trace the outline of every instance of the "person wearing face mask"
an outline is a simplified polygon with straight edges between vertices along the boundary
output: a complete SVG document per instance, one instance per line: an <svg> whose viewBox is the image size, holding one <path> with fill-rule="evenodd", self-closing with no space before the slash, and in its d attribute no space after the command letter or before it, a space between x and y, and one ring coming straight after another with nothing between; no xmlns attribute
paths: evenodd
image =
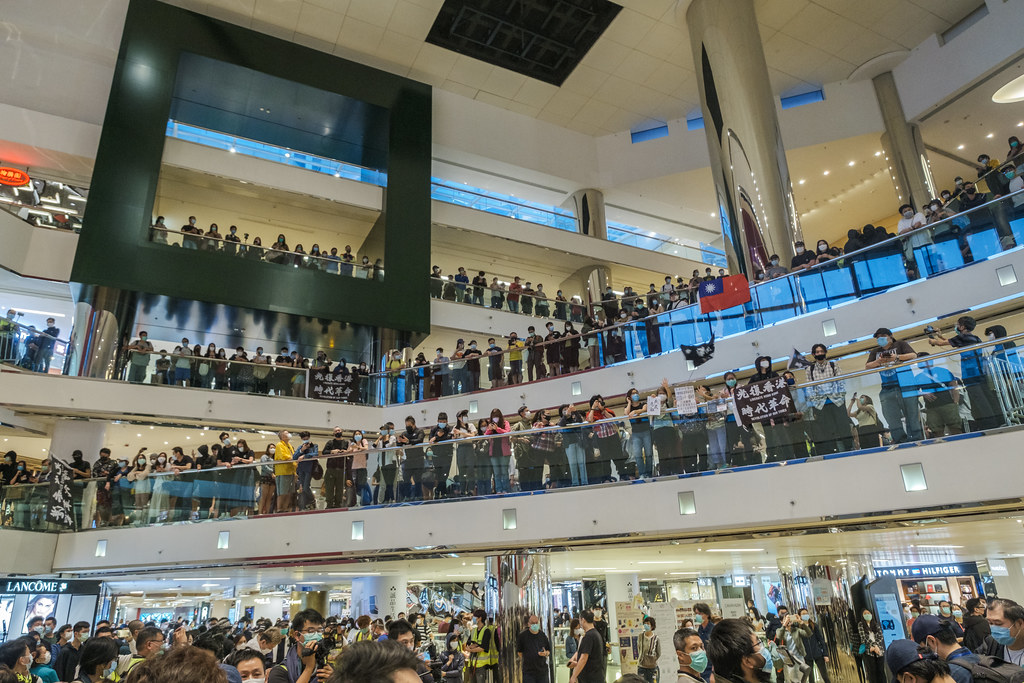
<svg viewBox="0 0 1024 683"><path fill-rule="evenodd" d="M303 431L298 434L301 442L294 452L293 459L298 463L296 468L298 497L297 504L299 510L309 510L315 508L315 499L312 487L312 481L318 465L319 449L318 445L312 442L310 432ZM364 449L363 464L364 486L365 484L365 446Z"/></svg>
<svg viewBox="0 0 1024 683"><path fill-rule="evenodd" d="M848 414L856 423L856 430L857 447L861 449L881 447L883 432L871 398L866 395L859 395L855 391L848 408Z"/></svg>
<svg viewBox="0 0 1024 683"><path fill-rule="evenodd" d="M703 677L709 668L709 664L707 654L704 648L704 642L695 629L685 627L676 631L673 636L673 646L675 650L678 662L677 677L677 683L703 683Z"/></svg>
<svg viewBox="0 0 1024 683"><path fill-rule="evenodd" d="M522 683L549 683L549 658L551 654L551 645L547 635L542 631L539 617L535 615L529 615L527 627L518 634L516 641L516 652L520 669L522 673Z"/></svg>
<svg viewBox="0 0 1024 683"><path fill-rule="evenodd" d="M468 348L464 349L462 356L465 360L465 366L463 388L463 393L478 391L480 387L480 378L481 372L480 357L483 355L475 339L471 339L468 344Z"/></svg>
<svg viewBox="0 0 1024 683"><path fill-rule="evenodd" d="M648 683L658 683L658 660L661 655L661 646L659 638L654 632L656 625L655 619L649 616L643 619L643 630L640 639L638 666L638 674Z"/></svg>
<svg viewBox="0 0 1024 683"><path fill-rule="evenodd" d="M544 363L544 353L546 348L543 344L544 338L537 334L534 325L529 325L524 343L527 350L527 373L529 381L532 382L536 379L541 379L547 376L547 372Z"/></svg>
<svg viewBox="0 0 1024 683"><path fill-rule="evenodd" d="M404 448L402 455L403 460L402 473L402 484L400 494L402 500L419 500L426 468L424 449L420 445L425 441L425 435L423 430L417 427L414 416L406 416L404 431L397 435L397 445Z"/></svg>
<svg viewBox="0 0 1024 683"><path fill-rule="evenodd" d="M794 244L794 256L791 260L790 271L804 270L815 264L816 254L810 251L806 250L805 245L803 241L796 241Z"/></svg>
<svg viewBox="0 0 1024 683"><path fill-rule="evenodd" d="M767 460L773 462L792 459L795 455L793 448L793 441L789 432L789 420L784 417L760 420L764 433L767 451ZM771 356L758 356L754 363L755 373L748 379L748 385L779 377L778 373L773 370ZM744 442L743 454L738 458L738 464L742 465L751 464L760 464L760 457L752 448L748 448ZM730 444L734 442L730 436Z"/></svg>
<svg viewBox="0 0 1024 683"><path fill-rule="evenodd" d="M33 665L35 660L36 642L31 636L14 639L0 645L0 665L11 672L16 676L19 683L33 683L37 681L30 673L30 669Z"/></svg>
<svg viewBox="0 0 1024 683"><path fill-rule="evenodd" d="M387 422L380 427L378 438L374 441L374 448L377 449L380 472L374 491L374 502L379 503L386 503L395 501L395 489L398 477L398 465L400 453L397 449L397 439L395 433L395 426L393 422Z"/></svg>
<svg viewBox="0 0 1024 683"><path fill-rule="evenodd" d="M773 665L772 658L749 625L741 619L723 619L715 628L705 643L708 657L714 664L715 679L720 683L766 683L771 680Z"/></svg>
<svg viewBox="0 0 1024 683"><path fill-rule="evenodd" d="M454 446L452 442L453 436L453 426L449 423L447 413L439 412L436 425L429 432L428 443L432 446L431 450L433 455L433 466L436 482L436 498L445 498L448 494L448 481L453 458ZM435 498L435 490L423 489L424 500L429 500Z"/></svg>
<svg viewBox="0 0 1024 683"><path fill-rule="evenodd" d="M911 630L913 640L950 666L950 674L957 683L974 683L972 672L974 666L980 662L980 656L960 645L950 623L934 615L927 614L918 618Z"/></svg>
<svg viewBox="0 0 1024 683"><path fill-rule="evenodd" d="M510 385L522 383L523 379L522 366L525 343L519 339L517 333L511 332L509 337L507 353L510 367L508 375L507 384Z"/></svg>
<svg viewBox="0 0 1024 683"><path fill-rule="evenodd" d="M50 665L52 661L52 655L50 647L44 641L37 644L33 643L32 650L33 662L29 672L36 682L47 683L56 683L60 680L55 671Z"/></svg>
<svg viewBox="0 0 1024 683"><path fill-rule="evenodd" d="M660 400L661 410L657 415L650 418L650 426L652 430L653 447L658 456L658 469L660 475L677 474L683 473L682 448L679 431L675 426L672 415L672 409L674 405L674 399L667 380L664 378L656 393Z"/></svg>
<svg viewBox="0 0 1024 683"><path fill-rule="evenodd" d="M333 438L324 445L323 454L332 457L327 458L324 468L324 475L321 490L326 502L325 509L333 509L342 507L345 499L345 483L348 478L347 473L347 465L349 458L343 456L348 450L348 442L343 436L343 430L339 427L334 427Z"/></svg>
<svg viewBox="0 0 1024 683"><path fill-rule="evenodd" d="M580 642L584 634L584 630L582 627L578 618L573 618L568 623L569 628L565 640L565 656L567 660L572 660L579 648Z"/></svg>
<svg viewBox="0 0 1024 683"><path fill-rule="evenodd" d="M996 598L988 601L985 615L991 632L974 651L977 655L988 655L1019 666L1024 666L1024 607L1012 600Z"/></svg>
<svg viewBox="0 0 1024 683"><path fill-rule="evenodd" d="M139 332L139 337L131 344L126 348L131 352L129 363L128 381L132 383L145 383L147 372L151 356L154 351L154 347L148 339L148 333L144 330Z"/></svg>
<svg viewBox="0 0 1024 683"><path fill-rule="evenodd" d="M769 258L769 265L765 272L766 279L774 279L788 274L789 270L781 264L781 260L778 254L772 254Z"/></svg>
<svg viewBox="0 0 1024 683"><path fill-rule="evenodd" d="M598 394L591 397L589 404L590 409L586 416L586 421L594 425L591 432L595 449L593 459L588 461L587 470L588 481L592 484L611 481L611 463L615 462L620 478L625 464L617 422L609 420L615 416L614 410L608 409L602 396Z"/></svg>
<svg viewBox="0 0 1024 683"><path fill-rule="evenodd" d="M269 464L264 464L259 469L259 498L258 515L267 515L273 513L276 494L276 481L274 473L274 466ZM272 463L276 458L276 446L273 444L268 444L264 453L259 458L261 463Z"/></svg>
<svg viewBox="0 0 1024 683"><path fill-rule="evenodd" d="M110 488L112 504L110 526L120 526L125 522L126 516L130 514L133 508L132 481L129 477L134 468L134 463L123 457L117 462L117 467L108 478L111 488Z"/></svg>
<svg viewBox="0 0 1024 683"><path fill-rule="evenodd" d="M333 670L332 666L326 662L326 653L321 650L325 620L319 612L313 609L307 609L296 613L290 624L289 639L292 644L286 655L283 663L272 668L266 678L266 683L316 683L329 677Z"/></svg>
<svg viewBox="0 0 1024 683"><path fill-rule="evenodd" d="M868 683L886 683L885 670L885 646L882 631L870 610L863 608L857 622L857 631L853 642L854 650L862 657L862 662L867 673Z"/></svg>
<svg viewBox="0 0 1024 683"><path fill-rule="evenodd" d="M647 417L647 401L642 399L639 391L631 387L626 394L627 401L624 410L626 416L630 417L631 433L627 445L630 461L627 465L630 479L637 475L643 478L652 477L654 469L653 456L653 439L650 418Z"/></svg>
<svg viewBox="0 0 1024 683"><path fill-rule="evenodd" d="M544 353L548 366L550 376L554 377L564 373L564 369L562 365L561 353L562 345L556 341L562 337L561 333L556 330L554 324L550 322L546 324L547 333L544 337Z"/></svg>
<svg viewBox="0 0 1024 683"><path fill-rule="evenodd" d="M870 351L865 365L865 369L885 368L880 374L881 383L879 397L882 413L894 443L901 443L920 440L923 435L920 419L918 400L914 383L912 370L908 367L900 367L901 363L916 359L917 354L907 342L896 340L889 328L878 328L873 335L877 346Z"/></svg>
<svg viewBox="0 0 1024 683"><path fill-rule="evenodd" d="M837 254L838 250L833 251L826 240L819 240L817 243L817 250L815 262L817 264L821 264L834 258Z"/></svg>
<svg viewBox="0 0 1024 683"><path fill-rule="evenodd" d="M489 462L493 473L495 493L507 493L510 489L509 465L512 449L510 437L500 435L508 435L512 430L512 425L504 418L500 409L494 408L490 413L488 422L482 435L496 437L484 441L487 445Z"/></svg>
<svg viewBox="0 0 1024 683"><path fill-rule="evenodd" d="M606 641L601 634L601 630L596 627L597 616L594 611L588 609L580 612L580 624L584 632L580 640L579 646L573 658L568 661L571 669L570 683L605 683L606 677Z"/></svg>
<svg viewBox="0 0 1024 683"><path fill-rule="evenodd" d="M845 409L845 382L835 379L842 374L837 361L828 360L828 349L824 343L813 344L811 351L814 361L807 369L807 385L804 394L811 407L810 411L805 411L805 416L810 422L804 427L809 427L816 454L821 455L848 451L852 449L852 437L849 418Z"/></svg>
<svg viewBox="0 0 1024 683"><path fill-rule="evenodd" d="M265 683L266 677L266 669L264 655L260 650L249 647L242 647L233 651L225 660L225 664L236 669L243 683Z"/></svg>
<svg viewBox="0 0 1024 683"><path fill-rule="evenodd" d="M983 354L979 349L962 353L960 358L962 381L968 395L975 428L980 430L997 428L1004 425L1005 421L998 398L990 385L986 365L983 361ZM978 323L973 317L965 315L957 318L956 335L945 340L939 333L928 339L929 346L959 348L972 346L983 342L973 333Z"/></svg>
<svg viewBox="0 0 1024 683"><path fill-rule="evenodd" d="M1024 189L1024 157L1020 157L1016 162L1016 166L1009 177L1009 183L1007 189L1007 193L1014 193ZM1024 197L1016 196L1013 200L1014 207L1018 208L1024 204Z"/></svg>

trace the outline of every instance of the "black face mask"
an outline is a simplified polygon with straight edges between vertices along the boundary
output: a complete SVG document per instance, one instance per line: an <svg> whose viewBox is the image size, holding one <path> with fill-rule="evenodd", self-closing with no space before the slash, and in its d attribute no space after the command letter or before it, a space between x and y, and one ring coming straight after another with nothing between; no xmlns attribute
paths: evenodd
<svg viewBox="0 0 1024 683"><path fill-rule="evenodd" d="M825 360L826 358L826 354L815 354L814 357L816 360L820 362Z"/></svg>

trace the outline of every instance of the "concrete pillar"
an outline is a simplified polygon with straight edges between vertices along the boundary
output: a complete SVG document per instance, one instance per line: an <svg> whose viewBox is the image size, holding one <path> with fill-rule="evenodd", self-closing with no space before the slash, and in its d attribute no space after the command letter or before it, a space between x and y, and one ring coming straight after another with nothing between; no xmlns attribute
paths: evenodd
<svg viewBox="0 0 1024 683"><path fill-rule="evenodd" d="M1004 558L1008 576L994 576L994 580L997 590L997 594L1001 597L1009 597L1016 600L1020 596L1024 595L1024 561L1020 558Z"/></svg>
<svg viewBox="0 0 1024 683"><path fill-rule="evenodd" d="M595 189L582 189L573 193L570 199L576 216L577 230L580 234L587 235L607 240L607 226L603 193Z"/></svg>
<svg viewBox="0 0 1024 683"><path fill-rule="evenodd" d="M715 184L729 273L746 273L751 278L755 270L767 268L768 255L776 252L786 260L794 254L793 242L802 238L782 139L777 119L776 98L772 92L753 0L694 0L685 12L685 23L690 36L712 172Z"/></svg>
<svg viewBox="0 0 1024 683"><path fill-rule="evenodd" d="M81 450L86 461L91 464L99 457L98 452L104 445L107 423L102 421L67 419L58 419L54 426L50 443L50 455L66 462L70 462L73 450Z"/></svg>
<svg viewBox="0 0 1024 683"><path fill-rule="evenodd" d="M407 577L403 575L368 576L356 578L352 580L351 605L351 612L353 617L368 615L372 618L396 617L399 612L409 612L406 601L407 587Z"/></svg>
<svg viewBox="0 0 1024 683"><path fill-rule="evenodd" d="M931 176L926 150L918 127L907 122L892 72L885 72L872 79L873 84L885 127L881 142L890 174L897 194L898 204L909 203L919 210L938 194Z"/></svg>
<svg viewBox="0 0 1024 683"><path fill-rule="evenodd" d="M282 617L285 611L282 598L274 597L257 597L254 602L253 607L253 621L263 618L268 618L275 622Z"/></svg>
<svg viewBox="0 0 1024 683"><path fill-rule="evenodd" d="M329 604L327 591L292 591L289 603L289 618L294 618L297 613L307 609L314 609L326 618Z"/></svg>
<svg viewBox="0 0 1024 683"><path fill-rule="evenodd" d="M72 289L76 304L74 328L72 332L66 371L72 375L110 379L116 377L120 370L119 364L125 360L120 354L123 348L131 341L126 338L131 334L137 310L138 293L109 287L75 284Z"/></svg>
<svg viewBox="0 0 1024 683"><path fill-rule="evenodd" d="M526 628L529 617L535 614L540 620L541 630L553 640L553 619L551 603L551 584L548 557L542 554L522 553L505 554L486 558L486 586L496 586L496 591L487 590L485 607L488 613L493 616L500 635L499 650L502 654L500 662L500 674L495 680L518 681L522 679L521 664L515 655L517 637ZM549 680L554 680L553 657L548 657Z"/></svg>
<svg viewBox="0 0 1024 683"><path fill-rule="evenodd" d="M612 644L612 661L617 664L620 658L620 652L617 646L618 641L617 622L617 612L616 602L626 602L632 604L636 596L640 591L638 574L632 573L611 573L605 575L606 584L607 610L606 620L609 625L609 639Z"/></svg>

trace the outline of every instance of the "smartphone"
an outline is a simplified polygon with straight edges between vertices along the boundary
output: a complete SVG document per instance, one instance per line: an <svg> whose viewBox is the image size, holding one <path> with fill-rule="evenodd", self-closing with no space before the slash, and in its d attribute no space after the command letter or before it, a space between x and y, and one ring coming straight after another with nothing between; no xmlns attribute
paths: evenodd
<svg viewBox="0 0 1024 683"><path fill-rule="evenodd" d="M125 639L129 637L130 633L128 629L120 629L116 632L117 638Z"/></svg>

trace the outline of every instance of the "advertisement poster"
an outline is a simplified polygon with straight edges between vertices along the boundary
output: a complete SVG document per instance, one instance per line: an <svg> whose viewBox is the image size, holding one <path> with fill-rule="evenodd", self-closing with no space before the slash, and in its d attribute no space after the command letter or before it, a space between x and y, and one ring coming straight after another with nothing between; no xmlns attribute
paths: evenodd
<svg viewBox="0 0 1024 683"><path fill-rule="evenodd" d="M768 612L774 614L778 614L778 606L784 604L781 587L781 583L772 581L770 577L762 577L762 581L765 594Z"/></svg>
<svg viewBox="0 0 1024 683"><path fill-rule="evenodd" d="M812 591L815 605L830 605L832 601L832 586L830 580L820 577L812 580Z"/></svg>
<svg viewBox="0 0 1024 683"><path fill-rule="evenodd" d="M661 643L661 656L658 661L661 681L675 681L678 668L678 661L674 650L671 645L673 636L681 623L677 618L678 603L655 602L651 604L649 614L656 622L655 632Z"/></svg>
<svg viewBox="0 0 1024 683"><path fill-rule="evenodd" d="M51 617L54 613L58 596L54 594L34 594L29 596L28 602L22 626L20 633L28 633L27 625L29 620L34 617L38 616L44 619Z"/></svg>
<svg viewBox="0 0 1024 683"><path fill-rule="evenodd" d="M2 595L0 598L0 635L7 636L10 631L12 616L14 596L8 595Z"/></svg>
<svg viewBox="0 0 1024 683"><path fill-rule="evenodd" d="M617 631L620 655L621 674L637 673L637 665L639 657L640 636L642 632L643 613L630 602L626 601L615 602L616 611Z"/></svg>
<svg viewBox="0 0 1024 683"><path fill-rule="evenodd" d="M723 618L728 618L732 619L741 618L746 614L746 606L744 598L722 598L721 601L722 614Z"/></svg>
<svg viewBox="0 0 1024 683"><path fill-rule="evenodd" d="M875 596L875 605L877 613L878 623L882 631L884 644L887 649L894 640L903 639L905 635L903 627L901 603L895 594L887 593Z"/></svg>

